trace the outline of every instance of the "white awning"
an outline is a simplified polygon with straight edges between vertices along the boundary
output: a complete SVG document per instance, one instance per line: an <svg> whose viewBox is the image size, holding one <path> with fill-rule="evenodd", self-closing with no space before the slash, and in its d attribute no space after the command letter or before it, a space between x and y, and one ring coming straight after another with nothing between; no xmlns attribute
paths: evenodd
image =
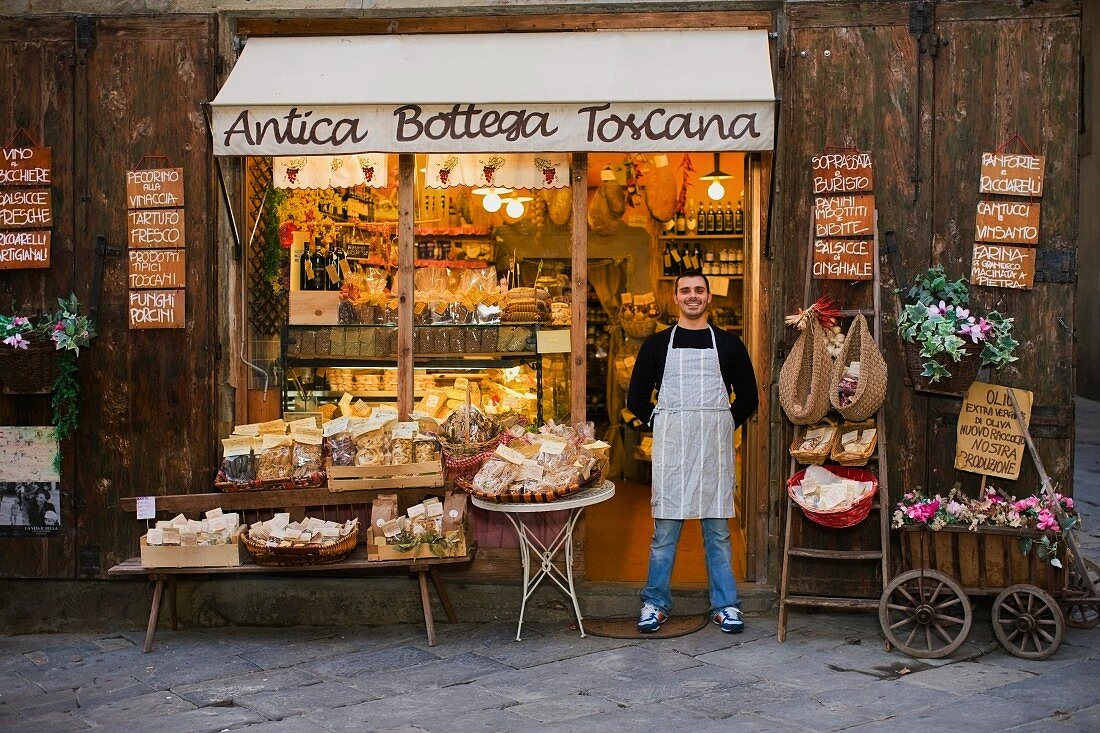
<svg viewBox="0 0 1100 733"><path fill-rule="evenodd" d="M527 152L767 150L773 146L774 96L768 38L765 30L676 31L404 35L251 38L213 104L215 155L299 155L374 152Z"/></svg>

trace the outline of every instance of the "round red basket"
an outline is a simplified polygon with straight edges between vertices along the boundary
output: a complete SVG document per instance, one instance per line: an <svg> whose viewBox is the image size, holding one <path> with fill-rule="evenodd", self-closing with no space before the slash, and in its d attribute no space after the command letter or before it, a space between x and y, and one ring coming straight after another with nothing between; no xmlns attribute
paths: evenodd
<svg viewBox="0 0 1100 733"><path fill-rule="evenodd" d="M798 502L794 488L800 484L806 473L805 469L797 472L788 479L787 484L788 495L810 520L823 526L834 528L844 528L853 526L867 518L874 500L878 493L878 484L876 475L865 469L832 465L825 467L832 473L843 478L864 482L871 482L872 488L865 495L849 506L844 506L829 510L819 510L807 508Z"/></svg>

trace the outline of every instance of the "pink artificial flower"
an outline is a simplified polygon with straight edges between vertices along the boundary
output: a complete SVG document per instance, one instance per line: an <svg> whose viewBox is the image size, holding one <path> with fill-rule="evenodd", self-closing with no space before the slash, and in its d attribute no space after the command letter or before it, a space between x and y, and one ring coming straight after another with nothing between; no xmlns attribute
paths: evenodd
<svg viewBox="0 0 1100 733"><path fill-rule="evenodd" d="M17 349L28 349L29 341L23 338L22 334L15 334L4 339L4 343L9 345Z"/></svg>
<svg viewBox="0 0 1100 733"><path fill-rule="evenodd" d="M1069 497L1062 497L1061 501L1067 510L1073 510L1075 505L1073 499Z"/></svg>
<svg viewBox="0 0 1100 733"><path fill-rule="evenodd" d="M1059 527L1058 523L1053 514L1048 509L1044 508L1038 512L1038 522L1037 526L1039 530L1057 530Z"/></svg>
<svg viewBox="0 0 1100 733"><path fill-rule="evenodd" d="M29 325L30 322L28 318L24 317L14 317L12 323L13 326L22 326Z"/></svg>
<svg viewBox="0 0 1100 733"><path fill-rule="evenodd" d="M942 315L946 313L947 307L945 301L941 300L938 305L934 305L928 306L928 315L933 316Z"/></svg>
<svg viewBox="0 0 1100 733"><path fill-rule="evenodd" d="M1005 503L1005 499L994 489L989 488L986 492L986 497L989 502L995 505Z"/></svg>
<svg viewBox="0 0 1100 733"><path fill-rule="evenodd" d="M1012 504L1013 509L1019 512L1023 512L1036 507L1039 503L1038 497L1034 495L1018 501Z"/></svg>
<svg viewBox="0 0 1100 733"><path fill-rule="evenodd" d="M958 320L962 321L966 321L968 320L972 322L974 320L970 316L970 311L966 309L961 306L955 306L955 313Z"/></svg>
<svg viewBox="0 0 1100 733"><path fill-rule="evenodd" d="M953 516L960 516L964 511L966 506L956 501L950 501L946 507L946 511Z"/></svg>
<svg viewBox="0 0 1100 733"><path fill-rule="evenodd" d="M55 325L54 330L57 331L62 331L66 328L63 322L60 321Z"/></svg>
<svg viewBox="0 0 1100 733"><path fill-rule="evenodd" d="M933 518L939 509L940 504L938 500L933 500L912 506L906 509L906 514L912 519L918 522L928 522Z"/></svg>

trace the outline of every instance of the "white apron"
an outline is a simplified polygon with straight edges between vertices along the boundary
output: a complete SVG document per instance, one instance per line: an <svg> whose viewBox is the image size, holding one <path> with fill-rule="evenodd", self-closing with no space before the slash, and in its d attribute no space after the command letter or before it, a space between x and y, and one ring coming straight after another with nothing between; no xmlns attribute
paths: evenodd
<svg viewBox="0 0 1100 733"><path fill-rule="evenodd" d="M676 329L674 325L668 344L663 375L653 422L654 435L652 485L652 516L659 519L733 518L734 472L733 424L728 390L723 381L713 330L708 327L712 344L710 349L673 348Z"/></svg>

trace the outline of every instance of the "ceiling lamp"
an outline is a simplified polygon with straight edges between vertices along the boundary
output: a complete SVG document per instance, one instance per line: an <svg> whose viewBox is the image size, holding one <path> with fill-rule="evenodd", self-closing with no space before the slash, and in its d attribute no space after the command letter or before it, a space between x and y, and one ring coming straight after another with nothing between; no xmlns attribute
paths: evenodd
<svg viewBox="0 0 1100 733"><path fill-rule="evenodd" d="M511 218L518 219L524 215L525 209L524 204L519 200L514 198L509 200L505 209L506 214Z"/></svg>
<svg viewBox="0 0 1100 733"><path fill-rule="evenodd" d="M716 201L721 200L725 194L725 190L720 181L732 178L732 176L721 171L720 166L720 152L714 152L714 168L712 172L700 177L700 180L707 181L712 181L707 190L709 198Z"/></svg>

